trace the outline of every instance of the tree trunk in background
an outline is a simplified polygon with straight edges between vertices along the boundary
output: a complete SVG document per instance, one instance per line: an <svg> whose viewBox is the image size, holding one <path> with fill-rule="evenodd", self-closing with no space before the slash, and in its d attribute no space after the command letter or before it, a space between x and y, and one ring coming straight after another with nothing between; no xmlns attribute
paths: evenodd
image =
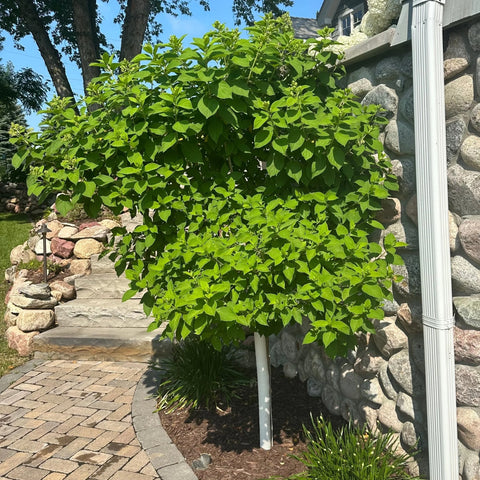
<svg viewBox="0 0 480 480"><path fill-rule="evenodd" d="M57 50L50 40L50 39L43 23L39 16L33 1L25 0L18 0L17 3L24 22L34 38L53 82L58 96L63 97L74 97L70 84L66 75L65 69L60 56Z"/></svg>
<svg viewBox="0 0 480 480"><path fill-rule="evenodd" d="M151 0L128 0L125 12L125 18L122 33L121 49L120 54L120 59L125 59L130 60L141 52L146 29L151 9Z"/></svg>
<svg viewBox="0 0 480 480"><path fill-rule="evenodd" d="M98 61L100 54L96 25L96 10L97 8L95 0L72 0L73 14L73 25L78 45L82 71L84 91L86 93L87 87L91 80L99 75L100 71L99 67L94 67L89 64Z"/></svg>

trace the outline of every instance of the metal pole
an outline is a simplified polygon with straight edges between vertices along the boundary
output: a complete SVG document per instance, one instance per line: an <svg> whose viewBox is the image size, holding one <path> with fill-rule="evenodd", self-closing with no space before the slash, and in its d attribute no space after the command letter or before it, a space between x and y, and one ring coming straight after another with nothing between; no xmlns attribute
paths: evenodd
<svg viewBox="0 0 480 480"><path fill-rule="evenodd" d="M429 448L429 479L434 480L458 480L458 460L455 375L453 331L454 321L452 302L449 240L446 144L442 30L444 0L413 0L412 30L413 78L414 93L418 220L422 295L422 309L425 357L425 370Z"/></svg>
<svg viewBox="0 0 480 480"><path fill-rule="evenodd" d="M43 223L38 231L42 236L43 244L43 272L44 282L47 283L48 277L47 262L47 258L46 237L47 233L52 231L47 227L48 226L44 223Z"/></svg>

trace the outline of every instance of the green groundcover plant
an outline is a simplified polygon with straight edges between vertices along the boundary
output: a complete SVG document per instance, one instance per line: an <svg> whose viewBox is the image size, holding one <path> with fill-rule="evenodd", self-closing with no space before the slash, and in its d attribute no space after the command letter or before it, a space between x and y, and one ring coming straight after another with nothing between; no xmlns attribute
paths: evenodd
<svg viewBox="0 0 480 480"><path fill-rule="evenodd" d="M228 406L233 398L235 398L238 388L249 384L250 380L246 374L240 370L233 357L234 353L231 347L224 346L221 350L215 349L211 343L193 338L189 338L183 342L175 345L171 359L163 360L159 368L162 380L159 386L157 401L157 407L169 413L182 408L201 408L212 409L218 406Z"/></svg>
<svg viewBox="0 0 480 480"><path fill-rule="evenodd" d="M247 39L217 23L214 30L193 41L192 47L183 47L182 40L172 36L169 43L149 46L131 62L117 63L106 54L98 64L103 72L91 85L78 114L67 100L55 99L49 105L41 134L16 128L18 148L14 164L29 166L28 191L43 198L52 191L61 192L55 205L63 215L80 202L93 218L103 204L117 215L125 208L144 219L131 233L119 228L113 233L122 236L115 251L117 271L125 271L131 282L125 299L145 290L142 300L146 314L153 314L152 330L167 320L165 335L184 339L193 334L211 342L216 348L245 338L246 330L268 335L291 323L311 322L304 342L319 342L331 356L342 355L356 344L356 333L372 331L371 319L383 318L382 302L391 296L392 265L401 261L394 251L398 245L392 234L386 237L382 246L369 240L370 233L383 226L374 219L383 199L397 186L378 138L383 121L376 106L361 106L350 93L335 86L342 73L326 29L308 43L295 39L287 16L275 19L269 16L247 29Z"/></svg>
<svg viewBox="0 0 480 480"><path fill-rule="evenodd" d="M309 430L304 426L304 432L307 443L306 451L295 457L303 463L306 468L305 472L291 476L288 480L420 480L420 477L410 475L407 470L408 464L412 459L411 455L407 453L400 454L397 450L399 443L392 432L385 433L377 432L373 434L366 425L355 427L350 424L337 430L332 425L328 420L321 417L312 421L312 426Z"/></svg>

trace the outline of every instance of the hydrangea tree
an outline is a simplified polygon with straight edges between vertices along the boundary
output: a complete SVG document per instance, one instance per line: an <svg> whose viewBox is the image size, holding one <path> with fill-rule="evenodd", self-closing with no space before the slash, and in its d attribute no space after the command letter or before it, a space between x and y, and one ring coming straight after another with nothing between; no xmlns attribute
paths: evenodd
<svg viewBox="0 0 480 480"><path fill-rule="evenodd" d="M382 246L368 240L370 232L383 226L374 219L382 200L397 186L378 138L382 122L376 107L359 105L348 91L338 89L335 82L342 74L326 30L310 44L312 56L306 43L294 38L289 18L266 18L247 30L248 39L220 25L185 49L175 36L165 45L148 46L130 63L117 63L106 54L99 64L103 72L92 85L79 114L64 99L51 102L41 133L20 133L16 165L30 165L29 192L41 197L58 190L57 207L63 214L80 201L93 217L103 204L118 214L126 207L133 215L140 213L144 222L129 233L120 228L113 233L120 237L115 250L117 272L125 271L131 283L125 299L142 290L145 313L153 315L152 330L167 322L164 334L171 338L202 337L220 349L222 344L242 341L249 332L255 333L259 372L262 447L269 448L272 442L269 403L266 337L293 323L309 323L304 343L319 342L331 356L343 355L355 346L358 334L372 331L371 319L384 317L380 304L391 295L392 264L400 261L395 252L396 240L389 235Z"/></svg>

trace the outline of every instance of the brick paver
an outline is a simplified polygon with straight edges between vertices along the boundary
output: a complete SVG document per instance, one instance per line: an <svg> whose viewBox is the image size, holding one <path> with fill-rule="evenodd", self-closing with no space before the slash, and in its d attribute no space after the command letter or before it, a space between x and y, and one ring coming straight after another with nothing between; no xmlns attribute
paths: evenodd
<svg viewBox="0 0 480 480"><path fill-rule="evenodd" d="M54 360L41 363L0 393L0 478L11 480L151 480L159 478L147 455L142 449L132 426L131 405L135 389L146 368L146 364L134 363Z"/></svg>

